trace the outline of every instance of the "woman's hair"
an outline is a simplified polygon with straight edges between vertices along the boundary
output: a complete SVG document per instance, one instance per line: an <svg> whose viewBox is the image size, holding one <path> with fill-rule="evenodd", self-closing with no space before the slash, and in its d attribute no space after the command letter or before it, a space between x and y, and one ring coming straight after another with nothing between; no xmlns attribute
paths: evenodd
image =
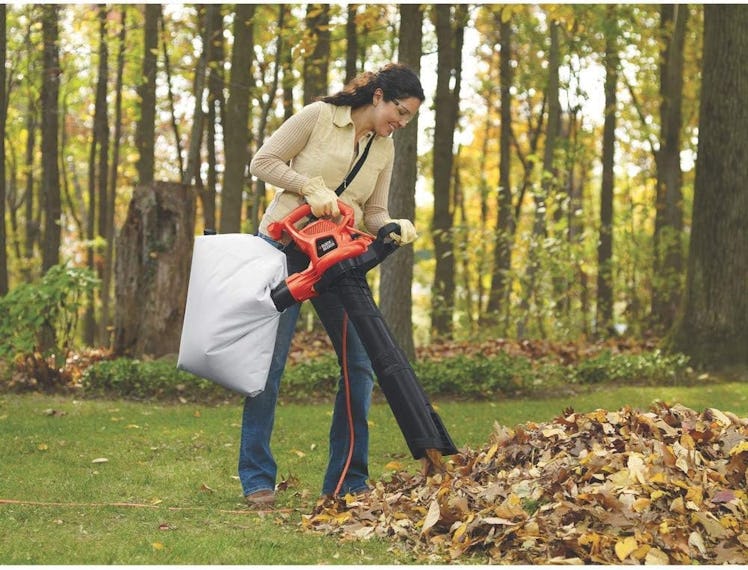
<svg viewBox="0 0 748 570"><path fill-rule="evenodd" d="M335 94L321 97L322 101L338 106L350 105L353 109L372 103L373 96L376 89L382 89L385 101L414 97L422 101L426 99L418 76L409 68L403 64L391 63L383 67L377 72L365 72L359 75L346 85L343 90Z"/></svg>

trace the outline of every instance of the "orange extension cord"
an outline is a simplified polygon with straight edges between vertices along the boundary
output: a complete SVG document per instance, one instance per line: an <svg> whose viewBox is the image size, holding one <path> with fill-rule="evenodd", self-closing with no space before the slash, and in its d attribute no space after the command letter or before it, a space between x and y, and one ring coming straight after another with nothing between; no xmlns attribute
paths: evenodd
<svg viewBox="0 0 748 570"><path fill-rule="evenodd" d="M348 456L335 490L333 496L337 496L341 489L351 463L354 447L354 430L352 410L350 381L348 373L347 350L347 337L348 315L344 311L342 327L342 350L343 374L346 402L346 407L350 439Z"/></svg>

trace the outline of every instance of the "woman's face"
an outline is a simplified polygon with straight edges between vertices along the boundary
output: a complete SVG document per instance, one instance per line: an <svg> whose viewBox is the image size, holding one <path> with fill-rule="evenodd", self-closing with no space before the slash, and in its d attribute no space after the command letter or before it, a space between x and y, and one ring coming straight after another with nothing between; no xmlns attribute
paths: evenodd
<svg viewBox="0 0 748 570"><path fill-rule="evenodd" d="M409 97L385 101L383 96L379 90L375 94L374 119L374 129L377 135L382 136L390 136L394 131L407 125L410 120L414 117L420 108L421 102L417 97Z"/></svg>

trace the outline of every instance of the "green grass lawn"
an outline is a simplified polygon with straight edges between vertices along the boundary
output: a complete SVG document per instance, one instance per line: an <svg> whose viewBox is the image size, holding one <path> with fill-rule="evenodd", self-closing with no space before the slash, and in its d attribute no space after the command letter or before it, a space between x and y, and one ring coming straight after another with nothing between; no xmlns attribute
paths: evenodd
<svg viewBox="0 0 748 570"><path fill-rule="evenodd" d="M1 395L0 404L0 564L390 564L414 562L390 550L386 541L341 542L336 538L301 531L300 516L310 512L318 496L326 460L330 404L279 406L273 445L286 489L279 494L278 511L258 515L245 509L236 470L241 411L238 399L231 405L208 407L115 401L81 401L66 397ZM698 411L710 406L748 417L748 383L729 383L690 387L607 387L594 393L564 398L486 402L438 402L438 410L457 446L481 447L488 441L494 422L509 426L528 421L547 421L569 405L582 412L598 408L617 409L625 405L647 408L654 399L681 403ZM371 477L378 480L394 468L417 470L387 405L376 403L371 414Z"/></svg>

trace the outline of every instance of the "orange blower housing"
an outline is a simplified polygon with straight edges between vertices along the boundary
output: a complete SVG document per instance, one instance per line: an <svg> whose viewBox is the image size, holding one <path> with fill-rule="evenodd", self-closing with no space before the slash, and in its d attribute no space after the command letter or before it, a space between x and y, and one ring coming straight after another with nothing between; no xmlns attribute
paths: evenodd
<svg viewBox="0 0 748 570"><path fill-rule="evenodd" d="M281 286L273 292L273 299L278 309L282 310L295 303L303 301L318 295L317 286L325 273L333 266L343 261L358 257L365 253L376 237L354 228L354 210L342 201L338 201L341 216L337 221L326 219L316 219L301 229L297 228L296 224L311 215L311 207L306 203L292 212L283 220L271 223L268 228L268 236L277 241L281 239L283 231L287 233L293 240L297 247L311 260L306 270L289 276Z"/></svg>

